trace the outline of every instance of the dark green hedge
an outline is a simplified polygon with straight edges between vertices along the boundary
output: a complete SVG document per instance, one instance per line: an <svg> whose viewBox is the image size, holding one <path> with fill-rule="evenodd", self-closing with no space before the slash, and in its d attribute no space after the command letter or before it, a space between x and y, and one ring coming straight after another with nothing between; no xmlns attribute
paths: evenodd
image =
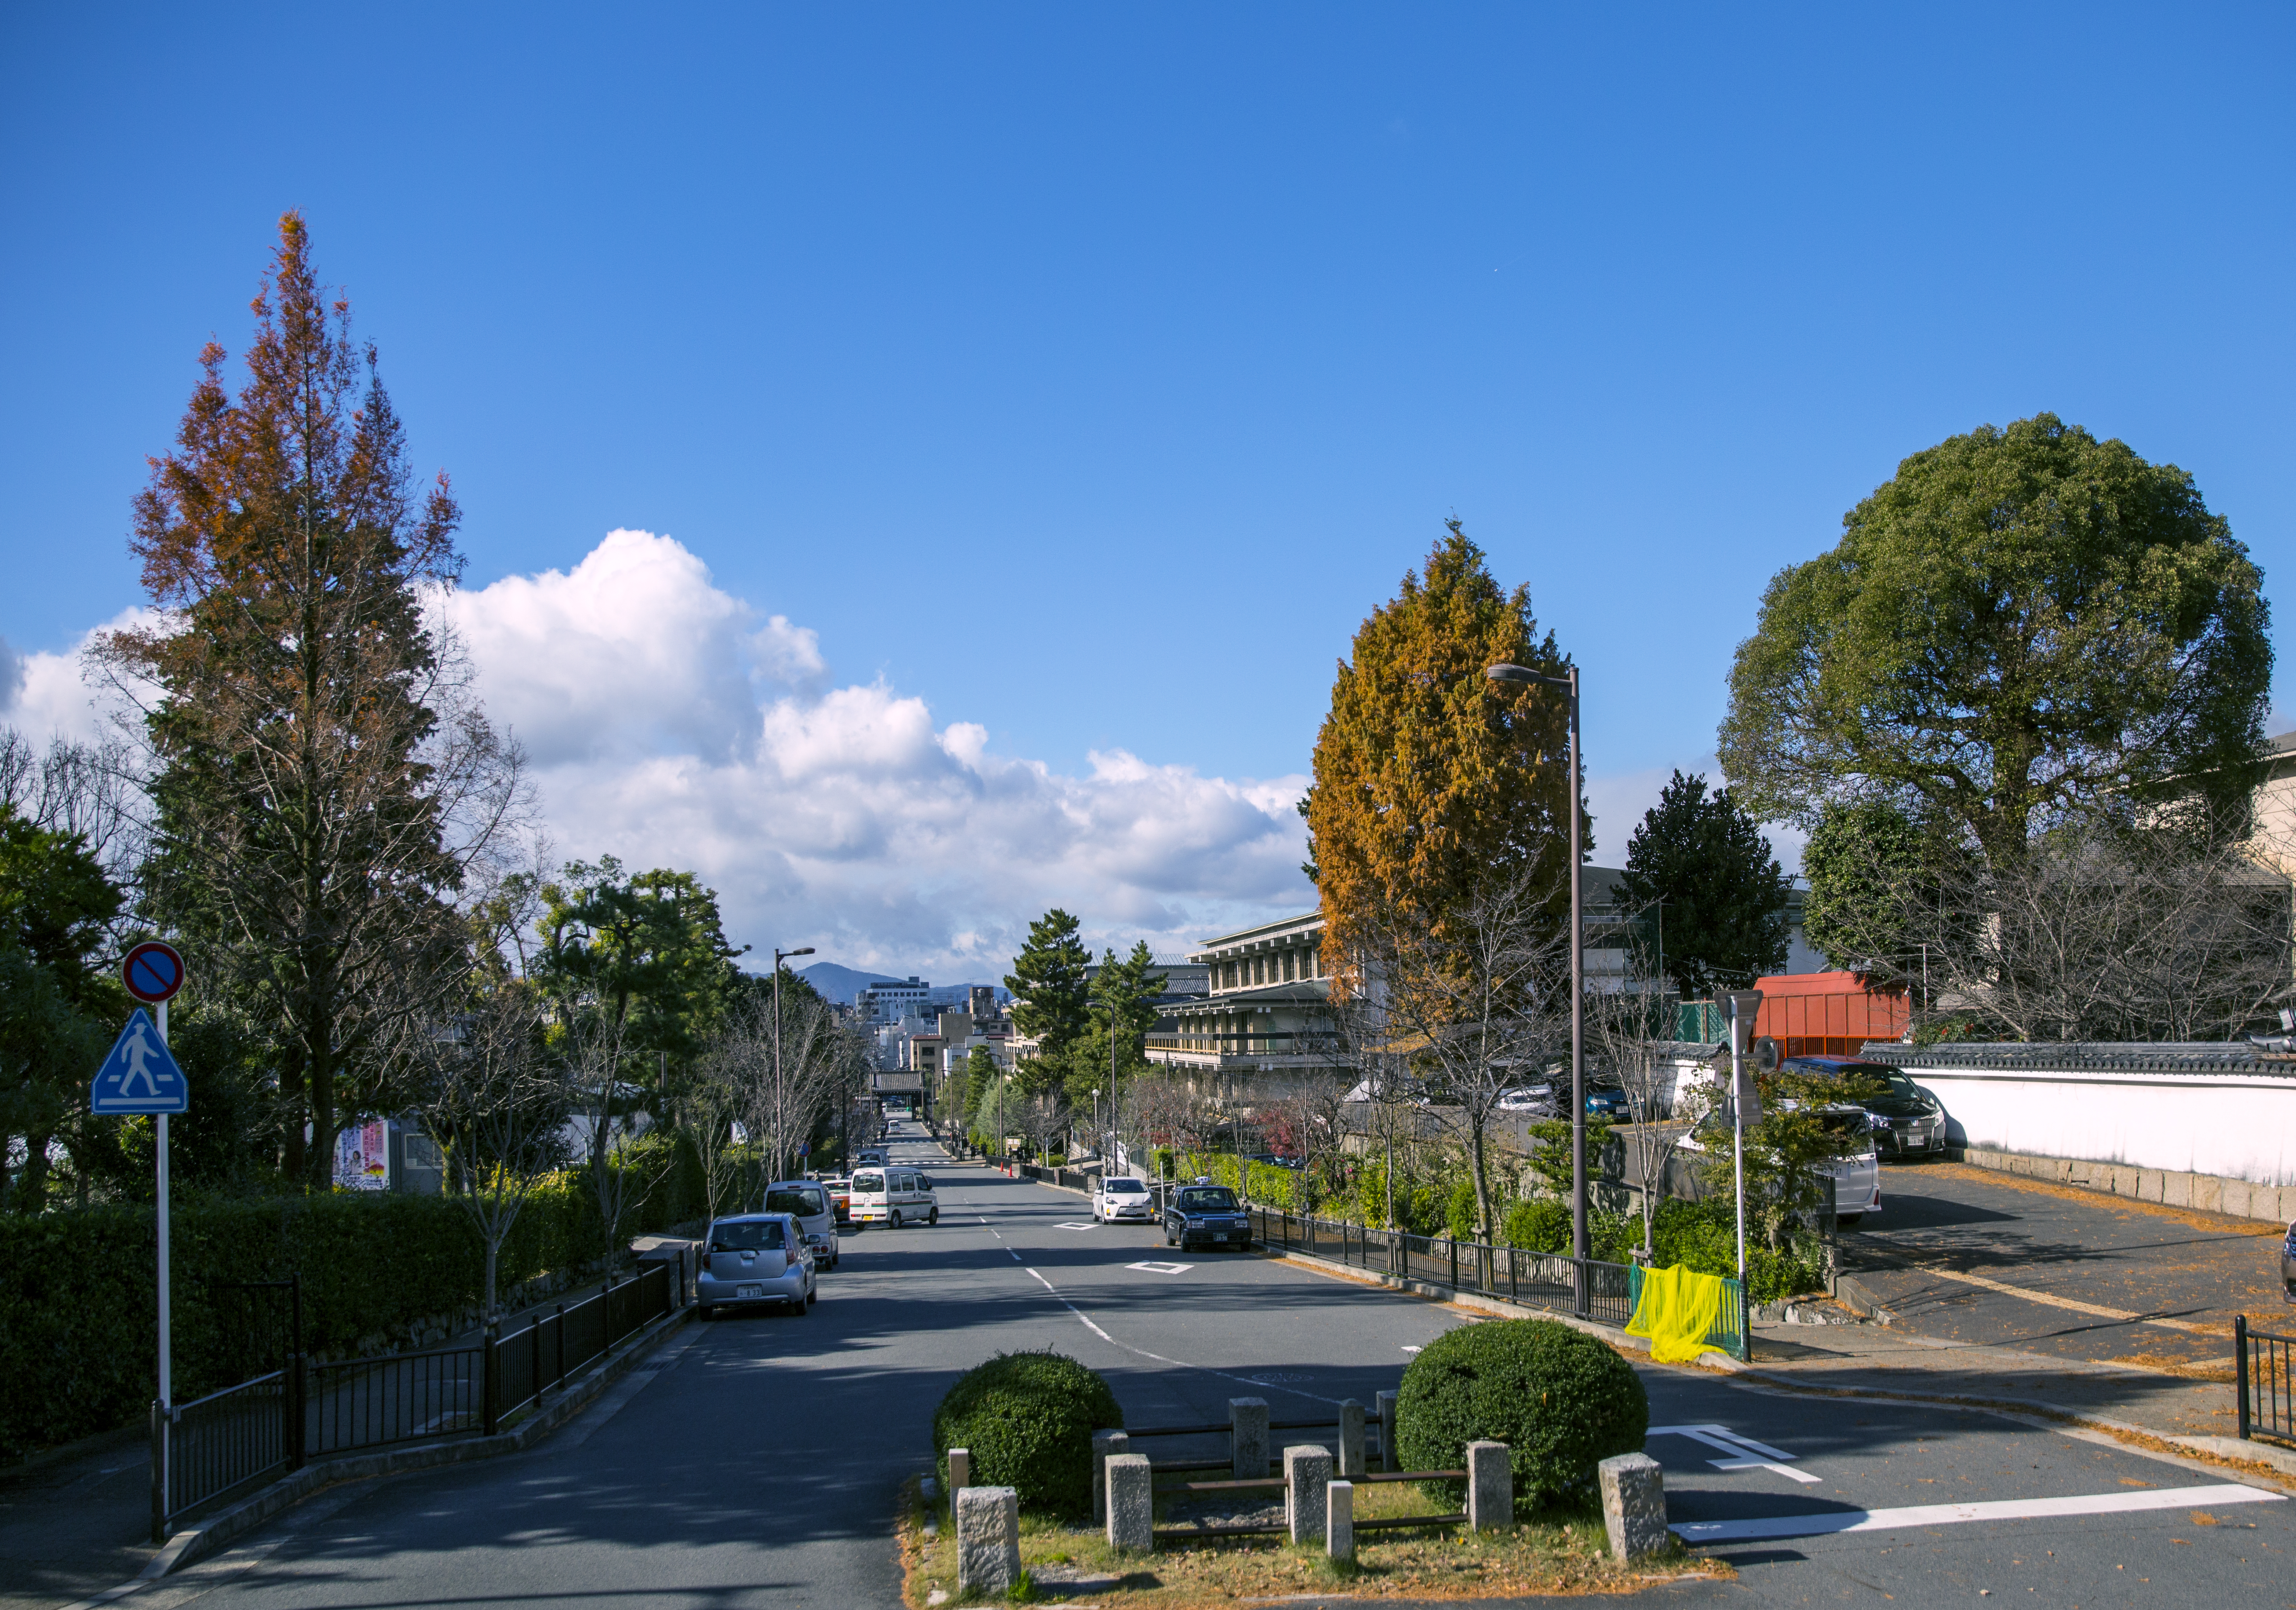
<svg viewBox="0 0 2296 1610"><path fill-rule="evenodd" d="M1022 1507L1074 1519L1088 1517L1091 1500L1090 1438L1095 1429L1122 1429L1122 1412L1104 1378L1073 1359L1049 1351L998 1355L959 1377L946 1394L933 1418L934 1446L943 1483L947 1481L947 1454L953 1446L970 1450L973 1483L1014 1487Z"/></svg>
<svg viewBox="0 0 2296 1610"><path fill-rule="evenodd" d="M1526 1508L1589 1490L1601 1459L1641 1449L1647 1430L1648 1407L1644 1386L1630 1365L1596 1337L1547 1319L1521 1319L1462 1325L1426 1346L1404 1372L1397 1405L1398 1449L1406 1469L1463 1469L1468 1442L1492 1439L1510 1447L1516 1504ZM1463 1482L1426 1484L1453 1507L1464 1501Z"/></svg>
<svg viewBox="0 0 2296 1610"><path fill-rule="evenodd" d="M421 1320L454 1315L480 1302L484 1246L468 1212L452 1198L347 1192L328 1196L182 1199L171 1206L172 1327L177 1401L234 1384L234 1354L207 1283L301 1277L305 1346L316 1358L347 1357ZM153 1210L144 1206L108 1206L0 1220L0 1458L128 1424L146 1413L156 1385L156 1285ZM598 1257L603 1236L587 1189L578 1175L553 1179L529 1199L502 1253L497 1279L504 1293L540 1273L576 1268ZM627 1228L635 1236L702 1214L690 1166L672 1167Z"/></svg>

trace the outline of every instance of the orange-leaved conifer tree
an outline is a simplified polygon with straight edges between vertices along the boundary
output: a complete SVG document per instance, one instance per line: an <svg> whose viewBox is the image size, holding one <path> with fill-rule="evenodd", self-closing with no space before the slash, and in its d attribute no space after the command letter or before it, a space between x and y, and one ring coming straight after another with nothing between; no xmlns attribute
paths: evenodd
<svg viewBox="0 0 2296 1610"><path fill-rule="evenodd" d="M108 635L96 650L124 687L151 694L144 727L152 751L153 842L144 877L151 913L188 943L198 983L236 992L279 1036L280 1164L290 1177L324 1188L340 1117L377 1102L390 1032L413 1017L447 1012L472 978L465 930L449 904L474 864L501 848L521 815L518 758L469 700L460 664L424 622L425 592L452 585L461 566L451 538L459 516L444 476L418 494L406 465L402 428L376 375L373 351L353 344L347 304L315 279L304 221L291 211L253 309L258 324L237 397L226 390L223 348L210 341L173 452L153 460L151 484L135 500L133 544L157 618Z"/></svg>

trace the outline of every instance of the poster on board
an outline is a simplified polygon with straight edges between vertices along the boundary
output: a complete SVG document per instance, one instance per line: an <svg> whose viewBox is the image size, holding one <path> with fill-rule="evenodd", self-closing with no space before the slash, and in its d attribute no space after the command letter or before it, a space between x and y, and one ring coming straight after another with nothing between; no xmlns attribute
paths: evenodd
<svg viewBox="0 0 2296 1610"><path fill-rule="evenodd" d="M339 1188L363 1190L384 1190L389 1189L388 1121L378 1119L348 1123L338 1133L335 1183Z"/></svg>

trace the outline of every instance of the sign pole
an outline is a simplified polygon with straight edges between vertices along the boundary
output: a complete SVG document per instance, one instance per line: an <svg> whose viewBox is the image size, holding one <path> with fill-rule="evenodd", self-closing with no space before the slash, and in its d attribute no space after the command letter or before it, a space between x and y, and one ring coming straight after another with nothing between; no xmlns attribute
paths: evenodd
<svg viewBox="0 0 2296 1610"><path fill-rule="evenodd" d="M162 1410L171 1433L173 1421L172 1384L169 1196L169 1113L157 1113L156 1157L158 1342L158 1384ZM168 1036L168 1003L161 999L156 1007L158 1040L164 1050ZM172 1434L163 1437L161 1473L162 1491L166 1490L172 1448Z"/></svg>

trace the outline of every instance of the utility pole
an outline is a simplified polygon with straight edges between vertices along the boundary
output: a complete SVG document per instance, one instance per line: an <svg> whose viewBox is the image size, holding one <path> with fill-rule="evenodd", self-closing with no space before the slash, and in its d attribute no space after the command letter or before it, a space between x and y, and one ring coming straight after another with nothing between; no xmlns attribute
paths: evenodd
<svg viewBox="0 0 2296 1610"><path fill-rule="evenodd" d="M815 953L815 948L806 947L786 951L775 949L772 986L772 1009L774 1021L775 1126L775 1179L785 1178L786 1113L782 1055L782 1019L780 982L784 959Z"/></svg>

